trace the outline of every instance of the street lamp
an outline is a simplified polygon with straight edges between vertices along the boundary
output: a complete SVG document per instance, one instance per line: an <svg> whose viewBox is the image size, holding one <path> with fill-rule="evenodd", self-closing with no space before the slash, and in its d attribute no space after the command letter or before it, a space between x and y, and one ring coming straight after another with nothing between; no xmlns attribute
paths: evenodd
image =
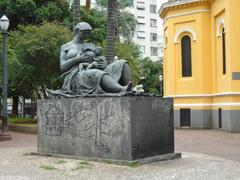
<svg viewBox="0 0 240 180"><path fill-rule="evenodd" d="M7 140L11 139L10 135L8 133L8 121L7 102L7 61L6 44L8 32L7 31L9 26L9 22L8 18L4 15L3 15L0 20L0 28L2 31L3 46L2 51L2 131L0 135L0 140Z"/></svg>
<svg viewBox="0 0 240 180"><path fill-rule="evenodd" d="M163 75L161 75L163 74L159 75L160 87L159 92L160 90L160 96L163 96Z"/></svg>

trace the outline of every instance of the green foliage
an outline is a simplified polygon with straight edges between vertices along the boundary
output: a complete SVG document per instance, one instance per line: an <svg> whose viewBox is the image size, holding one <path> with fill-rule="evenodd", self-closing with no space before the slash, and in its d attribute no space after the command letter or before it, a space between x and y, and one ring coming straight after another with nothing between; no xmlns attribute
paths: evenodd
<svg viewBox="0 0 240 180"><path fill-rule="evenodd" d="M132 75L133 83L136 85L139 79L139 72L138 65L140 61L140 52L138 46L133 43L129 42L125 42L123 43L117 42L115 45L115 49L116 55L117 55L119 59L126 59L128 62L132 71Z"/></svg>
<svg viewBox="0 0 240 180"><path fill-rule="evenodd" d="M64 164L68 162L65 160L57 160L59 161L55 162L55 164Z"/></svg>
<svg viewBox="0 0 240 180"><path fill-rule="evenodd" d="M19 24L30 24L34 23L35 19L34 10L35 12L36 6L36 5L34 1L32 0L1 0L0 5L0 12L2 12L1 16L4 14L6 14L10 20L10 29L17 28L15 27Z"/></svg>
<svg viewBox="0 0 240 180"><path fill-rule="evenodd" d="M159 94L159 86L160 84L159 79L159 75L162 74L162 64L159 62L153 62L148 58L144 58L140 63L139 70L140 68L140 75L141 77L145 77L143 84L147 87L147 92L155 94Z"/></svg>
<svg viewBox="0 0 240 180"><path fill-rule="evenodd" d="M90 42L92 42L98 44L102 44L105 39L106 35L106 25L107 21L105 12L96 10L95 9L91 9L87 11L84 7L81 7L80 13L81 15L81 20L85 22L87 22L91 25L93 29L91 33Z"/></svg>
<svg viewBox="0 0 240 180"><path fill-rule="evenodd" d="M75 167L71 170L77 170L82 169L91 168L94 166L92 164L87 161L83 160L79 162L78 162L76 166L77 167Z"/></svg>
<svg viewBox="0 0 240 180"><path fill-rule="evenodd" d="M103 7L107 7L108 3L108 0L96 0L97 4Z"/></svg>
<svg viewBox="0 0 240 180"><path fill-rule="evenodd" d="M126 11L122 11L118 13L117 23L118 31L118 36L122 36L123 37L128 41L130 41L132 38L134 34L136 27L137 21L133 14L130 13Z"/></svg>
<svg viewBox="0 0 240 180"><path fill-rule="evenodd" d="M36 120L35 122L32 118L9 118L8 121L10 124L36 124Z"/></svg>
<svg viewBox="0 0 240 180"><path fill-rule="evenodd" d="M12 30L16 29L18 25L40 24L41 23L45 21L58 21L59 23L70 24L71 14L69 7L68 2L64 0L1 0L0 3L0 15L6 14L8 17L10 21L10 30Z"/></svg>
<svg viewBox="0 0 240 180"><path fill-rule="evenodd" d="M23 64L18 61L14 48L15 44L11 42L11 35L9 39L8 37L7 48L7 66L8 70L7 74L8 80L8 96L10 97L14 95L15 96L21 96L30 97L32 93L33 86L32 85L32 80L33 80L31 75L33 71L33 69L29 66L27 64ZM0 73L2 73L2 65L0 62ZM2 38L0 38L0 44L2 47ZM2 51L0 51L0 57L2 57ZM0 76L0 80L2 84L2 76Z"/></svg>
<svg viewBox="0 0 240 180"><path fill-rule="evenodd" d="M19 26L19 30L12 33L11 38L11 44L15 44L13 48L21 65L24 67L19 69L20 73L27 73L31 80L32 88L36 89L40 87L56 88L60 86L59 54L61 45L69 41L72 36L70 30L62 26L55 23L45 23L40 26ZM17 63L15 68L17 71L18 64ZM27 85L24 82L23 85Z"/></svg>
<svg viewBox="0 0 240 180"><path fill-rule="evenodd" d="M56 170L58 168L53 167L55 166L49 165L44 165L39 167L42 169L47 170Z"/></svg>
<svg viewBox="0 0 240 180"><path fill-rule="evenodd" d="M139 166L140 164L136 161L132 161L134 162L129 162L128 165L130 167L135 168Z"/></svg>

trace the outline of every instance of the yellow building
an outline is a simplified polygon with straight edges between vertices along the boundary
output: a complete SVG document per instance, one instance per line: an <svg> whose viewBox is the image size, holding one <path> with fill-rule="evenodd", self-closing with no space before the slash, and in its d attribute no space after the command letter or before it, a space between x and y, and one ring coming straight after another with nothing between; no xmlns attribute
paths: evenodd
<svg viewBox="0 0 240 180"><path fill-rule="evenodd" d="M175 127L188 126L195 128L221 128L224 130L232 132L240 132L240 19L240 0L169 0L167 3L163 4L159 11L160 16L164 22L164 97L174 97L174 115Z"/></svg>

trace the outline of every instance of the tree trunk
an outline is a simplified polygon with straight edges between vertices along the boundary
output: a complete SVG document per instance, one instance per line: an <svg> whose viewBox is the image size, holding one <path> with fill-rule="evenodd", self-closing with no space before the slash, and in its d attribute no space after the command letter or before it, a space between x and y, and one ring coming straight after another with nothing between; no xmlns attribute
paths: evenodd
<svg viewBox="0 0 240 180"><path fill-rule="evenodd" d="M22 108L23 112L22 110L23 116L24 119L25 117L25 97L23 97L23 102L22 106L23 110Z"/></svg>
<svg viewBox="0 0 240 180"><path fill-rule="evenodd" d="M81 21L80 16L80 0L73 0L72 6L73 12L73 28Z"/></svg>
<svg viewBox="0 0 240 180"><path fill-rule="evenodd" d="M91 7L91 0L86 0L86 8L88 11Z"/></svg>
<svg viewBox="0 0 240 180"><path fill-rule="evenodd" d="M12 109L12 115L15 117L19 116L18 115L18 109L19 97L17 96L13 96L13 100Z"/></svg>
<svg viewBox="0 0 240 180"><path fill-rule="evenodd" d="M116 25L117 7L117 0L108 0L108 11L107 28L107 36L106 41L107 39L106 54L106 58L109 63L111 63L113 60L115 55L114 48L115 41L116 37Z"/></svg>

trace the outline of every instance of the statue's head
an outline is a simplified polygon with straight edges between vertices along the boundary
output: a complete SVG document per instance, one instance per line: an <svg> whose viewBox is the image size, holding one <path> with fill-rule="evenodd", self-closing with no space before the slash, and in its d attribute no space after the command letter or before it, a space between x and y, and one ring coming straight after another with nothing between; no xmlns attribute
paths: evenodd
<svg viewBox="0 0 240 180"><path fill-rule="evenodd" d="M75 26L74 29L74 34L79 36L79 37L84 39L88 38L91 32L92 28L88 23L84 22L81 22Z"/></svg>

